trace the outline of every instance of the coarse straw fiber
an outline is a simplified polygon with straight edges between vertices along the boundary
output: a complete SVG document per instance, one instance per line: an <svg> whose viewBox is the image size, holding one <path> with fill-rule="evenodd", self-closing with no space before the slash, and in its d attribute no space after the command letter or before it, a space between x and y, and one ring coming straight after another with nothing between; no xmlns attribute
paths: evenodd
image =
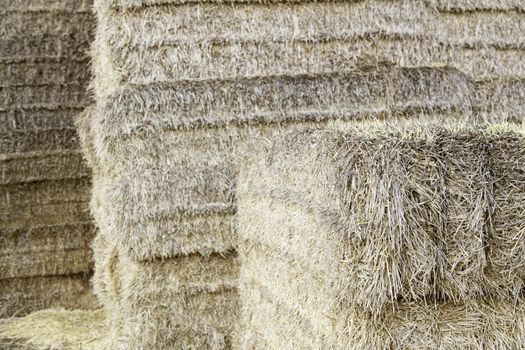
<svg viewBox="0 0 525 350"><path fill-rule="evenodd" d="M506 78L478 81L477 97L476 99L477 103L478 119L490 122L507 121L517 123L525 123L524 113L525 103L525 79L512 78Z"/></svg>
<svg viewBox="0 0 525 350"><path fill-rule="evenodd" d="M504 173L520 179L522 159L520 148L505 148L502 169L496 168L490 156L501 142L524 139L522 129L502 125L502 132L496 133L491 129L480 132L462 126L457 129L404 130L364 125L345 134L335 131L307 131L288 135L274 145L256 151L254 157L241 170L237 194L239 238L266 245L280 254L286 255L312 269L318 274L335 275L328 287L334 299L341 298L374 314L382 312L388 303L395 300L422 300L430 296L464 302L484 296L505 300L518 299L523 287L523 243L520 210L500 200L500 217L492 204L494 198L506 197L511 193L519 200L520 192L517 185L501 181L499 189L491 184ZM510 231L503 213L510 212L516 228Z"/></svg>
<svg viewBox="0 0 525 350"><path fill-rule="evenodd" d="M91 281L94 293L98 299L98 303L107 311L115 309L120 300L121 293L120 288L121 284L120 279L120 275L116 272L119 254L114 240L105 238L107 236L98 230L91 244L92 245L94 269L93 277Z"/></svg>
<svg viewBox="0 0 525 350"><path fill-rule="evenodd" d="M61 128L59 129L13 130L0 132L0 151L2 155L0 159L15 158L22 155L24 153L37 152L41 153L50 152L78 150L79 146L78 138L75 129L71 128Z"/></svg>
<svg viewBox="0 0 525 350"><path fill-rule="evenodd" d="M205 292L195 293L169 297L163 296L153 300L149 303L120 309L118 313L113 313L112 326L109 330L109 349L128 349L132 347L154 349L226 349L231 348L232 326L237 320L238 300L237 291L220 291L211 293Z"/></svg>
<svg viewBox="0 0 525 350"><path fill-rule="evenodd" d="M428 0L429 3L442 11L449 11L453 13L477 11L516 11L521 12L525 11L525 4L520 0Z"/></svg>
<svg viewBox="0 0 525 350"><path fill-rule="evenodd" d="M0 38L0 52L3 54L0 57L0 62L15 63L25 61L51 61L67 57L71 62L78 61L86 61L88 51L87 48L92 38L92 34L88 32L81 32L72 34L65 37L58 35L49 35L45 34L27 35L3 37Z"/></svg>
<svg viewBox="0 0 525 350"><path fill-rule="evenodd" d="M508 12L441 13L423 2L407 1L387 2L383 1L337 2L323 2L284 3L272 2L262 7L260 3L216 4L190 4L182 6L148 6L135 11L111 11L105 1L96 5L97 11L106 14L99 27L99 37L108 44L113 63L123 74L127 82L135 83L198 78L214 78L331 72L354 67L365 57L407 66L450 66L459 69L473 78L493 78L503 76L524 76L525 67L523 63L525 43L519 33L525 34L525 17L522 13Z"/></svg>
<svg viewBox="0 0 525 350"><path fill-rule="evenodd" d="M14 12L3 15L0 19L0 34L5 37L27 35L39 35L43 34L68 36L74 34L88 32L94 28L94 23L93 14L86 12L41 12L29 11L27 12Z"/></svg>
<svg viewBox="0 0 525 350"><path fill-rule="evenodd" d="M0 210L7 211L18 206L43 206L53 204L62 204L74 202L85 202L89 201L89 196L91 184L91 179L87 177L78 179L67 179L52 181L42 181L12 184L0 186L0 197L4 199L0 205ZM11 213L16 216L16 209Z"/></svg>
<svg viewBox="0 0 525 350"><path fill-rule="evenodd" d="M464 118L476 118L472 111L476 103L476 87L466 77L455 69L411 68L397 68L392 65L363 66L359 69L330 74L247 78L233 80L185 81L139 85L124 85L94 112L90 129L93 136L93 148L101 164L127 163L132 156L140 153L142 157L133 157L134 167L139 158L149 159L151 154L157 154L155 161L167 151L159 152L159 147L166 148L164 137L160 138L156 134L165 131L179 131L234 126L279 124L303 122L317 122L330 119L362 119L366 117L382 119L395 114L408 114L416 112L456 112L464 114ZM137 148L143 145L151 148L150 152ZM151 139L157 140L158 146L152 145ZM166 137L179 137L177 132L175 136L166 133Z"/></svg>
<svg viewBox="0 0 525 350"><path fill-rule="evenodd" d="M92 4L92 0L71 0L67 1L61 0L6 0L3 7L0 11L7 13L12 12L85 12L89 12Z"/></svg>
<svg viewBox="0 0 525 350"><path fill-rule="evenodd" d="M6 110L20 108L53 108L66 107L73 108L85 106L89 100L86 90L86 84L74 82L66 85L44 85L0 87L0 110Z"/></svg>
<svg viewBox="0 0 525 350"><path fill-rule="evenodd" d="M449 11L455 13L474 11L490 10L499 11L525 11L525 5L519 0L427 0L421 2L427 3L441 11ZM107 3L113 8L129 9L150 6L175 5L180 5L196 3L227 4L241 4L250 3L261 4L284 3L300 3L319 2L321 1L303 0L269 0L265 1L257 0L111 0ZM331 2L330 0L323 2Z"/></svg>
<svg viewBox="0 0 525 350"><path fill-rule="evenodd" d="M31 85L65 85L71 82L87 82L90 77L90 72L86 68L89 64L88 60L77 62L68 62L67 58L55 61L41 62L24 61L15 63L0 63L0 85L4 87L10 86Z"/></svg>
<svg viewBox="0 0 525 350"><path fill-rule="evenodd" d="M135 261L113 249L111 256L98 255L105 261L97 260L94 282L97 292L110 315L108 323L112 348L124 349L133 346L139 348L212 348L222 348L231 342L232 328L235 322L238 308L238 298L236 289L238 268L234 251L206 256L195 254L141 263ZM99 245L106 239L103 231L95 241L95 249L104 247ZM111 253L105 248L105 253Z"/></svg>
<svg viewBox="0 0 525 350"><path fill-rule="evenodd" d="M0 229L0 279L7 278L54 275L63 275L92 271L92 256L90 245L94 237L94 228L92 222L81 222L79 223L49 225L11 230Z"/></svg>
<svg viewBox="0 0 525 350"><path fill-rule="evenodd" d="M59 107L57 108L25 108L4 110L0 111L0 131L9 131L19 129L24 129L28 130L33 129L52 129L69 128L74 126L75 116L82 112L83 108L77 108Z"/></svg>
<svg viewBox="0 0 525 350"><path fill-rule="evenodd" d="M22 155L18 158L11 158L0 162L0 185L4 185L25 182L79 178L85 178L91 174L89 169L84 160L80 150L68 152L55 152L37 155Z"/></svg>
<svg viewBox="0 0 525 350"><path fill-rule="evenodd" d="M424 68L400 69L386 66L324 76L275 77L240 80L219 80L212 82L183 82L157 86L138 87L125 86L121 93L112 95L105 106L94 109L92 118L84 117L79 121L79 131L84 147L106 175L96 187L95 191L105 198L98 201L104 206L100 218L126 251L141 260L154 256L168 257L174 254L186 253L217 245L217 249L229 249L232 236L225 213L234 213L234 194L236 179L235 153L240 153L238 146L251 138L281 132L292 125L339 119L343 120L382 119L394 116L406 119L433 118L469 120L476 117L469 100L475 94L471 84L462 80L463 75L454 70L436 70ZM172 235L179 230L186 232L198 232L194 239L208 236L207 241L200 241L201 248L191 244L185 249ZM214 214L204 219L206 213Z"/></svg>
<svg viewBox="0 0 525 350"><path fill-rule="evenodd" d="M508 134L503 128L493 139L488 152L491 169L491 182L493 194L493 210L491 218L492 222L492 230L489 239L491 243L488 247L489 260L491 272L495 275L494 279L503 283L510 283L516 292L523 290L525 283L525 217L523 209L523 202L525 194L525 174L524 170L525 160L525 141L522 135Z"/></svg>
<svg viewBox="0 0 525 350"><path fill-rule="evenodd" d="M231 200L226 203L209 203L204 199L200 206L191 202L200 189L196 186L190 187L191 181L186 178L187 188L182 188L176 185L175 190L169 187L174 183L164 178L166 182L160 182L153 190L158 191L156 200L152 196L137 198L138 193L129 193L124 182L118 183L112 176L106 176L95 173L93 179L93 187L91 203L91 210L99 228L106 232L119 247L139 260L149 260L154 258L163 257L167 258L175 256L196 253L207 255L219 252L226 252L234 248L236 240L233 229L233 216L234 212ZM173 196L179 195L187 196L184 201ZM138 181L130 180L144 188ZM153 204L153 209L147 206ZM217 181L211 183L217 185ZM105 259L102 254L101 259Z"/></svg>
<svg viewBox="0 0 525 350"><path fill-rule="evenodd" d="M39 349L90 350L96 350L101 348L106 332L105 325L106 313L102 310L67 310L58 308L38 311L24 317L14 317L0 320L0 349L22 349L26 350Z"/></svg>
<svg viewBox="0 0 525 350"><path fill-rule="evenodd" d="M91 220L88 201L82 201L78 202L71 202L33 206L29 206L13 205L9 208L0 210L0 220L3 225L3 229L9 230L42 225L54 225L60 223L66 223L87 221Z"/></svg>
<svg viewBox="0 0 525 350"><path fill-rule="evenodd" d="M90 274L84 273L77 274L50 276L40 276L25 278L0 279L0 317L6 317L27 314L35 310L39 309L55 307L63 307L67 309L93 309L96 303L90 287Z"/></svg>
<svg viewBox="0 0 525 350"><path fill-rule="evenodd" d="M525 309L522 302L517 304L491 300L474 300L467 303L454 303L446 301L410 302L399 302L395 309L387 308L379 317L373 317L361 310L343 305L323 293L323 288L328 282L323 275L314 277L292 261L284 261L277 257L263 258L264 254L255 253L259 246L252 246L247 253L248 260L241 265L240 291L242 306L240 319L234 342L238 349L438 349L520 349L524 341Z"/></svg>

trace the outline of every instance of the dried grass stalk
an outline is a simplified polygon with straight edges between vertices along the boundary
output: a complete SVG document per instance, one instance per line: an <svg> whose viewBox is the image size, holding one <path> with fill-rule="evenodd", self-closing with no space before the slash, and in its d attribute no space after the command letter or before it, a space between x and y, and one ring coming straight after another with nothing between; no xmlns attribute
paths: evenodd
<svg viewBox="0 0 525 350"><path fill-rule="evenodd" d="M334 276L327 286L335 301L340 299L376 314L381 313L389 302L397 300L422 300L430 296L465 302L485 295L507 300L519 297L523 281L521 255L516 253L520 244L519 227L514 231L498 229L491 211L492 199L517 188L509 182L498 181L501 189L491 185L501 171L492 164L488 150L495 147L495 142L485 136L485 132L476 132L463 126L458 129L416 129L384 131L384 126L361 126L345 134L337 131L307 131L292 133L275 143L254 151L254 157L241 170L237 193L239 238L262 244L313 270L317 275ZM507 171L515 171L519 178L519 154L508 152L499 159L508 159ZM509 131L506 140L521 140L524 136L518 131ZM492 250L502 249L491 257L486 254ZM491 266L499 265L498 272L493 275ZM490 263L497 255L499 264ZM507 126L500 126L505 130L514 130ZM505 276L506 282L495 275Z"/></svg>
<svg viewBox="0 0 525 350"><path fill-rule="evenodd" d="M40 109L24 108L12 110L6 110L0 111L0 131L7 131L19 129L24 129L28 130L33 129L66 129L74 126L73 122L76 115L81 112L81 108L76 109L64 107L65 108L48 109L44 108Z"/></svg>
<svg viewBox="0 0 525 350"><path fill-rule="evenodd" d="M15 12L47 12L45 11L54 12L52 11L60 12L64 11L71 12L89 12L92 0L75 0L71 1L55 0L8 0L3 9L6 12L12 11Z"/></svg>
<svg viewBox="0 0 525 350"><path fill-rule="evenodd" d="M8 318L0 321L0 347L5 345L4 349L16 349L15 344L20 346L20 349L78 349L91 350L100 349L104 343L103 337L106 333L105 326L105 312L102 310L90 311L78 310L70 311L62 309L51 309L36 312L24 317L18 317Z"/></svg>
<svg viewBox="0 0 525 350"><path fill-rule="evenodd" d="M11 230L0 230L0 266L0 278L8 278L53 275L63 275L92 271L92 258L90 243L94 237L94 229L91 222L41 226Z"/></svg>
<svg viewBox="0 0 525 350"><path fill-rule="evenodd" d="M30 130L15 130L0 132L1 141L0 144L0 151L3 153L1 158L14 158L23 153L70 151L79 149L78 139L76 135L76 131L71 127L66 129L52 129Z"/></svg>
<svg viewBox="0 0 525 350"><path fill-rule="evenodd" d="M16 216L16 210L13 209L17 206L34 207L55 204L78 202L85 202L89 200L89 193L91 185L91 180L87 177L78 179L65 179L54 181L31 182L6 185L0 186L0 195L4 200L0 205L0 209L4 212L10 212Z"/></svg>
<svg viewBox="0 0 525 350"><path fill-rule="evenodd" d="M491 147L489 151L489 158L493 191L493 205L491 215L492 228L488 248L488 257L489 271L494 274L495 284L502 284L518 293L523 289L525 282L525 218L522 204L525 197L525 174L524 170L525 150L525 142L522 133L503 129L495 132L491 138Z"/></svg>
<svg viewBox="0 0 525 350"><path fill-rule="evenodd" d="M64 86L55 85L49 86L13 86L0 88L0 110L22 108L46 108L67 107L71 108L82 107L86 105L88 101L88 97L85 84L74 83ZM0 47L1 50L1 42Z"/></svg>
<svg viewBox="0 0 525 350"><path fill-rule="evenodd" d="M376 1L354 2L273 1L263 6L252 1L235 2L229 6L212 2L190 2L183 6L175 2L168 6L151 6L150 2L129 3L123 7L147 5L137 10L128 11L110 10L111 4L99 2L98 11L106 13L100 33L100 38L110 46L112 60L128 82L136 83L197 78L211 78L289 74L320 73L354 67L364 56L405 66L452 66L476 78L483 77L522 76L525 69L522 50L525 43L516 33L524 33L522 15L513 11L518 5L509 3L508 8L493 4L495 9L501 7L500 11L462 11L459 5L449 4L450 8L444 12L434 9L443 5L408 1L390 2Z"/></svg>
<svg viewBox="0 0 525 350"><path fill-rule="evenodd" d="M23 182L46 181L51 181L65 179L83 178L88 177L91 173L84 160L80 151L73 151L69 152L54 152L41 155L32 154L30 155L22 155L18 158L12 158L0 162L0 185L6 185Z"/></svg>
<svg viewBox="0 0 525 350"><path fill-rule="evenodd" d="M6 317L23 315L36 310L54 307L63 307L67 309L94 309L96 302L91 290L89 280L91 275L82 273L65 276L43 276L26 278L4 279L0 279L0 313L1 317Z"/></svg>
<svg viewBox="0 0 525 350"><path fill-rule="evenodd" d="M114 251L112 257L104 262L106 266L98 265L106 271L97 272L97 278L104 279L94 282L104 289L103 294L111 314L109 338L115 348L126 348L133 344L145 348L186 347L203 347L221 348L231 341L232 328L236 318L238 306L238 299L236 290L238 269L234 253L216 254L207 257L197 254L164 260L155 260L148 262L138 263L126 255Z"/></svg>
<svg viewBox="0 0 525 350"><path fill-rule="evenodd" d="M15 204L6 209L0 210L0 221L2 221L3 229L8 230L43 225L54 225L60 223L66 223L88 221L92 219L89 213L89 202L85 201L75 202L49 204L34 206L24 206Z"/></svg>

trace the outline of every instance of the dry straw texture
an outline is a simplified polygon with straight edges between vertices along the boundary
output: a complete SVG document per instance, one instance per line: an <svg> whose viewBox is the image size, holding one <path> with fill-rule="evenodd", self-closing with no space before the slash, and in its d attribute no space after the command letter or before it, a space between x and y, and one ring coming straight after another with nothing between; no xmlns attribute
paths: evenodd
<svg viewBox="0 0 525 350"><path fill-rule="evenodd" d="M5 349L43 350L53 349L76 350L92 350L99 349L103 343L105 332L104 324L105 318L105 314L103 310L91 311L83 311L81 310L69 311L62 309L51 309L36 312L28 316L19 318L10 318L0 321L0 348Z"/></svg>
<svg viewBox="0 0 525 350"><path fill-rule="evenodd" d="M523 246L521 211L513 208L513 202L501 200L511 193L519 200L523 157L521 150L524 137L523 130L507 125L480 131L466 126L452 126L448 128L409 128L365 123L358 127L347 127L345 132L330 130L310 130L288 134L274 142L260 141L241 169L238 188L238 230L241 254L241 300L243 307L238 341L245 348L264 341L270 349L285 344L290 347L342 347L349 342L359 348L382 348L385 341L392 343L385 348L472 348L491 345L518 349L523 339ZM277 318L279 325L271 327L263 320ZM285 337L293 329L298 329L294 337Z"/></svg>
<svg viewBox="0 0 525 350"><path fill-rule="evenodd" d="M97 304L90 287L90 274L82 273L77 274L46 276L39 276L23 278L0 279L0 318L15 315L23 315L36 310L53 307L63 307L69 309L91 309Z"/></svg>
<svg viewBox="0 0 525 350"><path fill-rule="evenodd" d="M127 10L112 8L106 1L98 1L96 5L100 12L109 13L99 36L109 45L114 65L118 67L126 81L134 83L183 79L316 73L346 69L354 66L363 57L409 66L451 66L459 69L474 79L516 76L523 78L525 67L523 63L524 42L521 36L515 34L524 32L523 3L495 4L474 2L442 3L406 1L268 1L263 5L258 1L233 1L227 6L217 1L175 1L166 6L166 1L132 1L114 2L114 6L128 8Z"/></svg>
<svg viewBox="0 0 525 350"><path fill-rule="evenodd" d="M177 271L189 274L184 283L196 283L203 272L192 265L201 262L215 280L222 280L216 266L227 266L238 242L232 223L237 206L238 155L242 155L248 142L257 137L269 138L286 130L322 122L340 124L365 120L397 119L401 121L436 122L459 120L474 124L492 120L520 122L524 105L523 84L523 39L515 34L523 31L523 18L519 2L444 1L288 1L96 0L97 34L91 49L94 79L91 85L97 103L78 120L81 143L95 175L91 208L100 231L94 244L96 265L94 287L104 306L113 312L109 339L118 348L138 344L154 348L229 347L228 332L216 331L217 314L226 313L222 326L231 327L238 302L233 291L226 293L179 292L161 289L163 278L178 281ZM386 293L368 302L366 286L354 296L371 308L380 309L397 296L418 299L426 293L459 301L485 293L470 288L479 285L480 265L484 264L475 235L485 238L484 207L496 208L491 196L481 196L483 209L478 206L477 185L463 188L463 172L472 172L472 182L484 179L485 160L468 160L468 170L455 158L451 159L450 187L462 189L451 195L450 203L465 210L448 221L443 218L445 189L441 166L435 162L434 148L406 143L414 168L408 171L393 161L399 155L391 154L393 177L414 176L407 186L403 205L411 207L419 195L427 199L422 207L413 208L406 236L392 246L402 256L392 263L403 271L397 280L391 281L386 273L377 283ZM330 256L311 256L316 272L341 264L336 253ZM283 228L291 219L308 220L308 216L290 213L281 207ZM451 229L459 231L446 252L441 247ZM253 228L254 235L263 240L270 227ZM470 245L467 253L455 252L464 237ZM322 248L326 242L337 252L336 241L307 241ZM300 329L284 322L281 328L295 335ZM266 216L265 210L252 212L254 223ZM438 284L437 275L448 268L452 272ZM447 151L468 158L469 151L461 149ZM268 328L268 334L278 329L266 322L258 331ZM183 322L188 315L205 321ZM428 229L433 237L417 236ZM476 141L467 146L476 150ZM346 287L329 285L335 290Z"/></svg>
<svg viewBox="0 0 525 350"><path fill-rule="evenodd" d="M2 291L2 316L27 312L48 306L81 307L94 307L94 300L90 292L88 281L92 268L90 242L95 234L88 210L90 186L90 171L83 162L77 135L74 126L74 116L82 110L88 102L87 84L90 77L88 48L95 20L90 12L91 1L81 0L69 1L59 0L7 0L0 10L0 195L0 243L0 283Z"/></svg>
<svg viewBox="0 0 525 350"><path fill-rule="evenodd" d="M100 211L100 220L125 251L141 260L160 256L167 257L182 253L220 251L231 249L234 239L230 222L235 209L234 197L237 173L234 154L242 153L242 144L254 137L271 135L301 124L334 120L351 121L392 118L403 120L457 120L480 121L480 115L475 107L477 97L476 86L455 69L397 68L388 66L365 66L349 72L310 76L251 78L200 82L177 82L144 86L124 86L100 106L92 110L92 118L82 118L79 127L84 146L100 173L108 174L95 181L97 201L106 209Z"/></svg>
<svg viewBox="0 0 525 350"><path fill-rule="evenodd" d="M101 232L95 240L96 266L93 282L97 295L108 312L109 335L108 342L110 348L127 349L131 344L140 348L222 348L231 344L232 328L237 316L238 302L236 289L238 268L235 253L213 254L206 257L199 254L194 254L163 260L156 260L144 263L133 261L129 256L119 253L105 236Z"/></svg>

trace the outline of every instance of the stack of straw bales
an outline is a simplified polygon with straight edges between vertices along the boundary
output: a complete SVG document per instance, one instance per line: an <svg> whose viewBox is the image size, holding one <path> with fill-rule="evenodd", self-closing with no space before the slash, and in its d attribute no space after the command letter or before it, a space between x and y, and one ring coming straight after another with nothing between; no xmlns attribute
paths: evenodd
<svg viewBox="0 0 525 350"><path fill-rule="evenodd" d="M0 10L0 233L0 315L5 316L51 306L90 308L94 302L89 286L89 276L92 269L90 245L95 232L88 211L90 181L88 168L83 164L82 155L74 127L74 116L88 104L86 89L90 74L87 50L94 21L89 11L89 1L39 0L24 1L10 0L2 3Z"/></svg>
<svg viewBox="0 0 525 350"><path fill-rule="evenodd" d="M232 224L236 210L235 195L238 170L236 159L246 141L262 135L267 137L292 127L334 120L348 121L390 118L428 120L457 119L475 122L490 120L520 121L524 104L523 83L523 44L514 33L523 31L522 4L516 3L413 1L271 1L263 4L259 1L95 0L98 25L92 52L96 105L78 121L84 148L94 170L92 209L100 231L95 243L95 290L112 315L110 336L117 346L175 347L187 340L216 347L228 343L236 310L235 283L236 236ZM166 288L165 280L174 281Z"/></svg>
<svg viewBox="0 0 525 350"><path fill-rule="evenodd" d="M240 348L405 349L521 349L525 340L525 301L523 292L525 280L525 216L516 203L525 199L525 132L521 129L505 125L491 127L483 130L462 127L397 129L365 125L345 132L315 129L288 134L274 142L262 142L241 168L238 189L238 223L242 312L238 340Z"/></svg>

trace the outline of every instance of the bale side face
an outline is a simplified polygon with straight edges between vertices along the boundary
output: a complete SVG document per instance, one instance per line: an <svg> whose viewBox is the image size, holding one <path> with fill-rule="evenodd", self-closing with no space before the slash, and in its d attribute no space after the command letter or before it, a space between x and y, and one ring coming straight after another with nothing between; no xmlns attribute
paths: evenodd
<svg viewBox="0 0 525 350"><path fill-rule="evenodd" d="M463 302L486 296L509 300L519 297L523 281L519 251L521 242L519 222L515 231L498 229L491 211L493 198L507 198L507 190L515 192L516 184L498 179L499 188L491 183L504 174L489 161L489 149L498 147L483 133L461 128L448 130L436 129L425 132L419 129L388 133L354 129L351 133L335 135L330 131L291 133L263 151L259 149L241 170L238 191L238 233L240 238L263 244L275 250L278 255L292 258L314 270L319 267L334 268L338 271L332 283L345 286L344 299L375 314L381 313L385 306L395 300L421 300L430 296ZM519 179L519 154L508 152L499 158L509 177L512 170ZM507 282L493 275L494 265L506 276ZM513 134L505 140L521 140L522 136ZM499 254L489 253L495 249L502 249ZM500 258L499 265L489 261ZM311 148L304 147L310 141Z"/></svg>

